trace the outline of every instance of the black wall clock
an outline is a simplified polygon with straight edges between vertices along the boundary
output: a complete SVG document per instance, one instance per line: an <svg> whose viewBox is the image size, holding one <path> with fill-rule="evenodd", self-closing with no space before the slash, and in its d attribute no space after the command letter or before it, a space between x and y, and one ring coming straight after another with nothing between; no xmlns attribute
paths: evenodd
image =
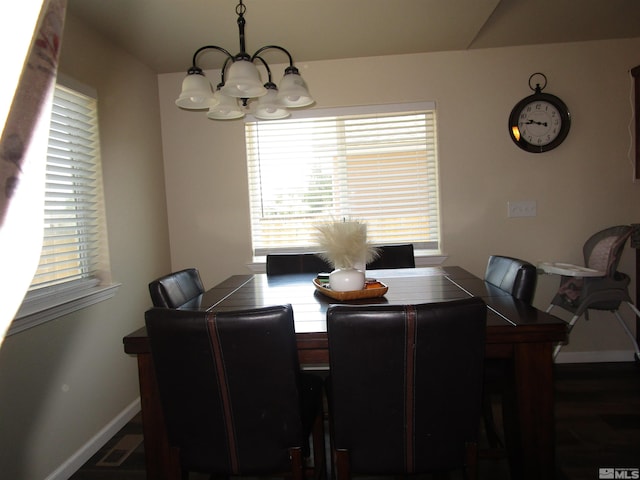
<svg viewBox="0 0 640 480"><path fill-rule="evenodd" d="M541 92L547 85L547 78L541 73L533 73L529 79L529 86L535 93L518 102L512 110L509 119L509 134L516 145L526 151L533 153L541 153L554 149L564 141L570 129L571 118L570 113L565 103L559 98L553 95ZM531 85L532 78L537 75L541 76L544 80L542 88L538 82L535 88Z"/></svg>

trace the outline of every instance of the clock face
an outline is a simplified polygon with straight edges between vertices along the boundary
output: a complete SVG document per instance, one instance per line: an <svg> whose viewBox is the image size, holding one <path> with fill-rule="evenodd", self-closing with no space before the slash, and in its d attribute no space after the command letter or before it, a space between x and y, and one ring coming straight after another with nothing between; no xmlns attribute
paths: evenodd
<svg viewBox="0 0 640 480"><path fill-rule="evenodd" d="M558 137L562 126L562 119L558 110L555 106L548 102L544 101L537 101L528 104L522 109L518 119L518 128L521 136L531 145L545 146L549 144Z"/></svg>
<svg viewBox="0 0 640 480"><path fill-rule="evenodd" d="M513 109L509 118L509 131L512 139L520 148L533 153L541 153L552 149L560 145L567 135L570 127L570 114L565 104L558 98L549 94L537 93L520 101Z"/></svg>

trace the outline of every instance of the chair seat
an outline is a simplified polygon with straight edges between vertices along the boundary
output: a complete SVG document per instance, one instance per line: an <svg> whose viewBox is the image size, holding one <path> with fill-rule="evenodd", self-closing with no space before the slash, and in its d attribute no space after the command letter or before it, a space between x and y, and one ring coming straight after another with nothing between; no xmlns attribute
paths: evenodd
<svg viewBox="0 0 640 480"><path fill-rule="evenodd" d="M598 277L592 278L586 277L582 278L578 277L561 276L560 287L550 304L558 306L574 314L581 315L589 309L609 311L617 310L622 302L628 302L632 301L627 290L631 280L629 276L620 272L615 272L612 277Z"/></svg>

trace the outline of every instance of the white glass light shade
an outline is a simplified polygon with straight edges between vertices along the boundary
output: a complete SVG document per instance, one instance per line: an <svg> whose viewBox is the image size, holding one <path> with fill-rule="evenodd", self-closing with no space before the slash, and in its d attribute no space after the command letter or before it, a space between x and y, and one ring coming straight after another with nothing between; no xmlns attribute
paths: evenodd
<svg viewBox="0 0 640 480"><path fill-rule="evenodd" d="M267 90L263 85L258 69L253 63L247 60L236 60L229 68L222 91L226 95L238 98L252 98L261 96L266 94Z"/></svg>
<svg viewBox="0 0 640 480"><path fill-rule="evenodd" d="M265 95L261 97L251 105L252 114L257 118L262 119L280 119L288 117L290 113L286 108L281 105L277 99L277 89L270 88Z"/></svg>
<svg viewBox="0 0 640 480"><path fill-rule="evenodd" d="M286 107L302 107L309 106L315 102L308 91L306 84L302 78L298 73L286 73L283 77L279 87L278 99L280 103Z"/></svg>
<svg viewBox="0 0 640 480"><path fill-rule="evenodd" d="M211 119L220 120L228 120L242 118L245 114L239 105L237 99L223 94L220 89L213 95L216 102L209 110L207 117Z"/></svg>
<svg viewBox="0 0 640 480"><path fill-rule="evenodd" d="M203 109L210 108L214 101L214 95L209 81L204 75L198 74L189 74L184 79L182 83L182 90L180 96L175 102L177 106L187 109Z"/></svg>

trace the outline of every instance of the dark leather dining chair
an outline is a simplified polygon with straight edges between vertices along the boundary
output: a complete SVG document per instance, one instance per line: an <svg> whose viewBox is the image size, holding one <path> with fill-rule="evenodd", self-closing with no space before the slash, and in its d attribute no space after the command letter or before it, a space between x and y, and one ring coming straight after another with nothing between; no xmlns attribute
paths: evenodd
<svg viewBox="0 0 640 480"><path fill-rule="evenodd" d="M385 269L408 268L415 268L414 248L413 244L403 244L401 245L388 245L376 247L378 256L367 265L366 269Z"/></svg>
<svg viewBox="0 0 640 480"><path fill-rule="evenodd" d="M371 475L404 475L461 469L473 480L477 475L477 443L481 414L483 362L485 349L486 319L486 304L478 297L446 302L415 305L331 305L327 312L330 372L327 385L330 413L332 457L336 480L345 480L356 474Z"/></svg>
<svg viewBox="0 0 640 480"><path fill-rule="evenodd" d="M323 385L322 378L300 372L298 360L292 308L289 304L250 310L217 313L156 308L147 311L145 317L159 393L170 446L179 459L184 478L191 472L220 476L242 475L253 476L286 474L296 480L301 480L305 474L304 457L310 456L309 435L313 431L313 452L316 477L324 475L324 434L322 404Z"/></svg>
<svg viewBox="0 0 640 480"><path fill-rule="evenodd" d="M534 265L526 261L517 258L495 255L489 257L484 277L485 281L495 286L508 293L514 297L528 304L532 303L536 288L537 282L537 270Z"/></svg>
<svg viewBox="0 0 640 480"><path fill-rule="evenodd" d="M534 298L537 282L537 270L534 265L524 260L507 256L491 255L488 261L484 277L485 281L497 287L517 299L530 305ZM497 431L492 405L494 396L499 395L504 416L507 424L514 414L505 396L508 392L510 374L508 370L509 366L507 361L500 359L486 359L485 364L484 397L483 402L483 417L486 434L490 447L494 449L500 446L502 442Z"/></svg>
<svg viewBox="0 0 640 480"><path fill-rule="evenodd" d="M203 284L198 271L195 267L177 271L161 277L149 283L149 290L153 305L154 307L177 308L204 292Z"/></svg>
<svg viewBox="0 0 640 480"><path fill-rule="evenodd" d="M266 257L266 272L268 276L299 273L311 273L330 272L334 269L331 265L315 253L293 253L291 254L268 254Z"/></svg>

